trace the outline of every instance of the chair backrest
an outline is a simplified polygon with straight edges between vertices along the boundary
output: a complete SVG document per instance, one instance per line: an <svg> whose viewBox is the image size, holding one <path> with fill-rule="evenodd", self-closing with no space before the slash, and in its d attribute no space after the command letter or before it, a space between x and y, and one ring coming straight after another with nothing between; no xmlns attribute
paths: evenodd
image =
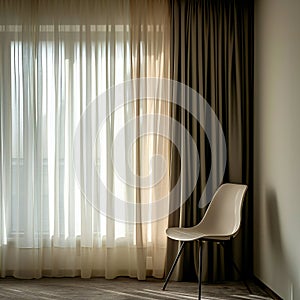
<svg viewBox="0 0 300 300"><path fill-rule="evenodd" d="M205 230L206 233L210 233L214 236L234 236L238 231L240 226L241 220L242 210L242 206L245 194L247 190L247 185L226 183L220 186L215 193L211 202L204 216L199 224L201 224L201 228Z"/></svg>

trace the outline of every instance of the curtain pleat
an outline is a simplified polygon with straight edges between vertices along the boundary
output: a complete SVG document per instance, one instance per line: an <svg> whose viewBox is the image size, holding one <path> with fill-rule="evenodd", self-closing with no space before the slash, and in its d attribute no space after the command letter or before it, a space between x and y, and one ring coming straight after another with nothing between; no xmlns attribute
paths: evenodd
<svg viewBox="0 0 300 300"><path fill-rule="evenodd" d="M251 174L251 152L252 142L251 138L253 82L253 3L249 1L183 1L179 0L171 2L171 78L189 86L201 94L213 109L222 125L226 141L227 157L219 157L220 161L226 159L227 163L225 175L222 181L248 184L250 188L244 210L242 230L231 245L227 245L225 252L219 244L205 241L203 253L203 280L208 281L215 281L232 278L233 270L228 256L233 254L233 258L245 275L251 275L252 269L252 251L251 247L252 233ZM193 137L197 142L201 165L197 187L191 196L182 207L169 216L169 227L176 226L188 227L197 224L204 214L206 207L199 209L198 204L202 191L205 186L211 162L210 147L202 129L197 127L191 115L175 107L172 112L174 117L181 120L190 131ZM174 277L178 279L196 279L198 264L198 244L190 243L185 248ZM173 241L168 241L168 249L166 265L166 269L169 269L178 249L178 244ZM172 168L177 169L179 163L175 160L171 164ZM218 170L211 170L215 175ZM178 176L173 171L173 177Z"/></svg>

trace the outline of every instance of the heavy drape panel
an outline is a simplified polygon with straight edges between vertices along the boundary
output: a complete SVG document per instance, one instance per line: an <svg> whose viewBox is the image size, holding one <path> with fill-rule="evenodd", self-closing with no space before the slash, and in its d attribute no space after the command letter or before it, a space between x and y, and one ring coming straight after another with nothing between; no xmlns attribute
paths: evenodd
<svg viewBox="0 0 300 300"><path fill-rule="evenodd" d="M169 7L167 1L68 1L36 1L0 1L0 118L0 264L1 276L14 276L20 278L38 278L42 276L104 276L109 279L118 276L130 276L145 280L146 274L162 278L164 270L167 218L145 224L125 222L127 215L138 216L140 211L129 212L123 207L115 205L108 191L118 195L126 202L153 201L156 193L163 194L169 191L168 174L157 189L141 190L121 183L119 176L114 173L114 160L118 154L118 162L126 161L126 149L131 146L130 170L135 170L140 176L149 173L149 159L157 152L162 155L169 155L168 143L155 135L138 139L134 145L130 145L126 131L117 153L112 151L114 140L126 121L141 114L160 112L168 115L168 106L156 100L140 107L138 101L121 107L116 107L117 100L113 88L102 97L102 101L95 101L99 95L115 85L139 76L169 77L169 26L170 22ZM98 133L97 123L104 110L106 118L102 129ZM82 118L91 106L96 109L89 112L89 118ZM73 147L77 147L75 158L77 167L74 171L74 156ZM74 137L78 133L78 143L74 146ZM91 136L97 136L96 141L90 141ZM104 182L105 188L100 184L100 178ZM105 212L98 208L105 206ZM98 168L90 168L92 163Z"/></svg>
<svg viewBox="0 0 300 300"><path fill-rule="evenodd" d="M251 179L251 138L253 73L253 14L252 1L213 1L209 0L187 1L172 1L171 24L171 78L187 85L199 92L205 98L217 115L222 125L226 140L227 148L227 164L224 182L246 183L250 186L248 200L245 205L241 232L234 241L232 247L227 247L225 253L220 245L210 242L204 244L203 265L203 281L214 281L229 278L232 274L231 264L227 256L232 254L235 261L245 274L251 275L252 243L251 232L252 228ZM205 134L192 117L185 112L176 107L172 111L173 116L180 120L190 131L197 143L200 156L201 166L198 187L181 208L169 216L169 227L176 226L188 227L197 224L207 208L199 209L198 203L210 169L210 147L205 138ZM179 263L175 277L179 279L188 279L195 278L198 264L198 245L194 244L187 245ZM167 271L178 250L177 243L168 240ZM180 169L179 161L173 161L171 168Z"/></svg>

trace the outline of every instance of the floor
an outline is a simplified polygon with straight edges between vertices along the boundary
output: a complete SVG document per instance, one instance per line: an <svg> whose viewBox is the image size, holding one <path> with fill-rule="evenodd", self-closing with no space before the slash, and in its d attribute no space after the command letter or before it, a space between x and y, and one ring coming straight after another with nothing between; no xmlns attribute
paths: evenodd
<svg viewBox="0 0 300 300"><path fill-rule="evenodd" d="M0 299L109 299L152 299L183 299L188 300L197 299L197 283L187 282L170 282L165 292L161 290L164 281L150 278L145 281L139 281L135 279L125 278L121 277L113 280L107 280L103 278L82 279L80 278L44 278L36 280L22 280L11 278L0 279ZM250 295L245 285L241 282L229 282L220 284L202 284L202 299L212 300L221 299L249 299L256 300L271 299L264 291L254 284L248 281L251 291Z"/></svg>

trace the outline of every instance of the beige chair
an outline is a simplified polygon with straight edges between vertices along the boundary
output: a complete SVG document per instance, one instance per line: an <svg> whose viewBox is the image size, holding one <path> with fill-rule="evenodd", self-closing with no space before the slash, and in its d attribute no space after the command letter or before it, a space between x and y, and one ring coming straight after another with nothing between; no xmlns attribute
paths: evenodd
<svg viewBox="0 0 300 300"><path fill-rule="evenodd" d="M172 274L186 242L199 240L199 261L198 284L198 299L201 299L201 284L202 262L202 240L225 241L234 238L237 234L241 224L242 206L244 197L247 190L247 185L226 183L220 186L215 193L200 223L193 227L187 228L174 227L166 229L166 233L169 238L182 242L178 253L164 283L163 289L164 291Z"/></svg>

